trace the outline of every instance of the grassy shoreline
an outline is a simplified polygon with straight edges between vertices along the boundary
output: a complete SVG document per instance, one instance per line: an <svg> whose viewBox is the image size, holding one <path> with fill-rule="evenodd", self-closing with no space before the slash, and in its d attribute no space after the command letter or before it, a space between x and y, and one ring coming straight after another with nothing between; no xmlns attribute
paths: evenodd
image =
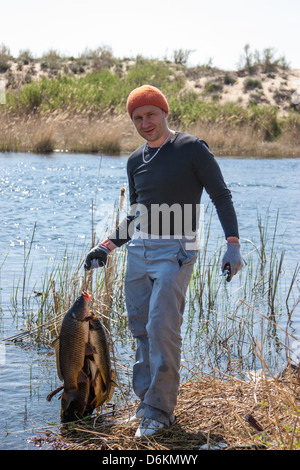
<svg viewBox="0 0 300 470"><path fill-rule="evenodd" d="M216 156L300 157L300 106L297 93L300 81L300 70L290 70L276 61L248 64L236 71L223 71L209 65L189 67L183 63L142 58L130 59L115 59L107 49L101 50L96 54L91 54L77 60L73 58L63 58L53 52L39 60L32 59L29 54L16 60L4 53L0 54L0 85L5 84L5 99L0 106L0 152L26 152L49 153L58 150L69 152L100 153L116 155L131 152L141 143L126 112L126 98L132 89L145 83L149 83L160 88L166 95L170 105L169 123L172 128L192 133L206 140Z"/></svg>
<svg viewBox="0 0 300 470"><path fill-rule="evenodd" d="M33 113L24 116L11 113L0 114L0 152L29 152L45 154L54 152L87 153L114 155L129 154L143 142L136 132L126 113L112 113L108 110L100 116L69 111L37 114ZM192 125L183 125L170 122L170 127L175 130L188 132L198 136L206 141L216 156L228 156L274 158L300 158L300 143L295 135L291 136L291 132L284 132L275 140L265 140L262 135L263 130L259 129L255 130L246 125L235 127L229 126L225 123L204 123L200 121Z"/></svg>
<svg viewBox="0 0 300 470"><path fill-rule="evenodd" d="M30 247L25 250L19 285L14 286L11 308L15 321L21 316L26 325L16 335L4 340L23 345L37 345L49 348L53 338L58 335L62 318L78 294L86 288L92 296L91 308L104 324L113 353L112 358L113 367L118 373L118 385L111 404L90 416L58 431L49 425L43 439L38 443L50 445L53 449L94 450L167 450L196 451L200 448L235 449L296 450L300 447L299 380L299 367L293 363L293 337L292 317L298 303L296 280L300 270L297 265L294 274L287 272L282 261L284 252L274 248L277 244L277 223L270 233L267 218L257 218L259 239L247 248L247 268L239 273L233 291L219 275L220 246L218 241L212 251L207 250L210 238L210 230L208 226L204 247L197 260L189 288L182 352L181 371L182 380L175 412L177 419L175 425L145 442L133 438L138 422L123 422L135 412L136 404L132 402L131 377L132 352L135 346L129 331L124 300L124 280L127 251L121 248L110 255L106 270L96 270L86 274L83 269L84 250L74 256L73 249L65 251L62 258L54 261L52 266L39 281L30 279L34 272L31 256L35 230L34 226ZM128 354L124 357L124 347Z"/></svg>

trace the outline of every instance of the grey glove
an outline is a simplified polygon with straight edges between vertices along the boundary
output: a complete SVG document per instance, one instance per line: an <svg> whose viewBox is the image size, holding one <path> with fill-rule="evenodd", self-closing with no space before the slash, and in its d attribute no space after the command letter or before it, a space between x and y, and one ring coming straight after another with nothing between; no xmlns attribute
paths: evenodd
<svg viewBox="0 0 300 470"><path fill-rule="evenodd" d="M243 267L243 260L240 253L240 243L227 243L227 249L223 257L221 267L223 273L227 272L227 276L226 281L230 281L235 274Z"/></svg>
<svg viewBox="0 0 300 470"><path fill-rule="evenodd" d="M105 265L107 261L107 257L110 252L110 250L104 245L100 243L100 244L90 250L86 258L84 266L85 270L91 270Z"/></svg>

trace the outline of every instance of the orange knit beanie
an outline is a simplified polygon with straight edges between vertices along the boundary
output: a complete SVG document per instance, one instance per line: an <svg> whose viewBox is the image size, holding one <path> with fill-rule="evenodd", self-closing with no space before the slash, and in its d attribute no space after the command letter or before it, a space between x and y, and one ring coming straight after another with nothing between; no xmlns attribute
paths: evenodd
<svg viewBox="0 0 300 470"><path fill-rule="evenodd" d="M156 106L160 108L168 114L169 112L169 107L166 98L161 91L157 88L153 86L149 85L145 85L140 87L133 90L129 95L127 101L127 111L132 119L132 114L134 110L138 107L146 105L151 105Z"/></svg>

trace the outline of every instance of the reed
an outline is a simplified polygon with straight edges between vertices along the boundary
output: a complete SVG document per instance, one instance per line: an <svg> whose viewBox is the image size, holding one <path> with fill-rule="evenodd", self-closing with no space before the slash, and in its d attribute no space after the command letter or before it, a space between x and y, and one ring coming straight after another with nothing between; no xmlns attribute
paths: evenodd
<svg viewBox="0 0 300 470"><path fill-rule="evenodd" d="M172 432L156 440L150 440L150 445L168 448L190 448L207 443L225 442L228 448L241 446L277 449L297 448L300 444L298 437L298 395L297 368L293 365L289 340L297 340L290 332L291 320L297 298L296 280L299 270L297 265L291 279L284 272L284 249L277 250L281 243L277 236L279 213L274 223L273 232L270 227L270 214L257 215L258 240L241 240L243 256L248 263L231 284L220 277L219 265L223 247L219 240L211 240L211 217L207 217L206 235L190 282L183 332L181 375L182 381L177 410L178 422ZM129 332L124 301L124 277L126 262L126 251L123 247L110 254L106 269L99 269L89 274L84 273L83 264L89 246L84 246L81 253L74 253L75 247L67 248L62 259L55 260L39 286L34 285L34 291L28 292L30 274L30 250L24 252L22 283L13 287L12 308L17 322L21 305L27 315L26 330L6 340L35 343L46 348L58 333L63 315L83 288L88 288L92 296L92 309L101 319L108 333L114 366L117 371L119 388L115 392L114 400L118 406L116 412L102 411L108 419L98 423L97 418L74 424L76 432L55 438L55 446L78 447L82 445L82 435L86 437L84 447L92 449L95 442L99 448L113 448L126 449L133 445L139 448L139 444L132 442L133 425L110 424L109 416L115 421L134 405L130 383L131 371L131 359L135 346ZM269 437L253 431L245 418L249 413L254 415ZM212 208L209 203L206 209L207 214L211 214ZM92 226L92 245L96 242ZM211 435L211 426L219 431ZM207 407L198 405L203 399ZM193 415L193 420L189 419L189 409ZM116 223L117 209L112 223ZM209 396L216 398L209 403ZM219 418L219 426L213 424ZM26 278L25 288L23 281L25 274Z"/></svg>
<svg viewBox="0 0 300 470"><path fill-rule="evenodd" d="M81 129L77 122L87 120L90 126L104 116L110 117L106 128L113 128L115 116L121 115L124 121L128 120L126 113L126 100L129 93L134 87L150 82L161 89L167 96L170 106L169 121L174 128L186 130L207 140L216 155L290 156L299 156L299 134L300 120L297 105L293 106L290 101L291 90L286 90L285 101L279 109L277 104L255 103L250 99L247 105L239 104L236 97L230 102L223 102L213 94L207 92L207 88L212 91L228 85L228 72L202 68L190 69L181 65L159 60L151 60L140 57L133 61L125 60L121 62L110 58L104 68L104 58L100 60L102 65L95 67L91 64L81 73L71 73L70 62L64 64L57 73L53 74L53 67L47 66L40 78L35 78L29 82L8 83L6 93L6 104L1 106L0 121L1 132L0 139L0 150L5 151L34 151L34 142L39 143L38 151L57 149L72 151L119 153L134 148L134 141L128 122L125 134L123 128L114 128L114 137L109 137L99 132L93 136L89 136L88 125ZM40 131L41 135L32 140L27 134L34 121L36 132ZM44 122L54 130L49 140L43 137ZM199 86L208 71L211 75L211 83ZM61 63L61 59L52 51L52 57L55 67ZM286 70L280 66L276 72L284 79ZM248 83L257 85L257 78L248 77ZM67 121L61 128L57 121ZM261 72L261 81L265 80L265 75ZM275 93L270 103L277 98Z"/></svg>
<svg viewBox="0 0 300 470"><path fill-rule="evenodd" d="M127 115L116 110L97 113L80 113L68 110L57 113L38 113L24 116L11 113L0 113L0 151L7 152L14 152L57 151L79 153L96 153L114 155L129 153L142 143ZM297 115L294 120L290 117L287 122L282 124L281 134L275 139L266 141L264 137L265 133L264 127L254 127L246 123L234 124L221 117L214 120L199 119L195 122L188 124L181 123L177 121L170 121L170 126L179 131L185 131L198 136L206 141L215 155L248 156L282 158L299 157L299 125L296 121Z"/></svg>
<svg viewBox="0 0 300 470"><path fill-rule="evenodd" d="M225 374L219 377L213 372L207 375L197 368L192 369L190 379L181 385L175 411L177 419L173 426L143 441L133 437L138 422L125 423L126 416L131 416L135 411L135 405L126 406L115 411L108 407L102 415L91 417L74 423L62 433L53 432L50 428L44 441L59 450L133 450L160 451L176 450L189 452L209 449L226 450L296 450L300 447L299 433L299 385L296 372L289 367L276 376L269 374L268 367L261 354L260 346L254 342L255 351L262 359L263 368L260 376L254 376L248 380L241 380Z"/></svg>
<svg viewBox="0 0 300 470"><path fill-rule="evenodd" d="M265 217L265 221L258 213L258 242L242 240L242 247L247 264L229 285L220 276L219 268L223 247L219 240L212 244L211 235L211 217L213 209L210 202L206 210L208 215L203 246L200 250L191 280L188 293L184 328L185 347L188 355L199 354L213 363L217 360L227 368L238 363L240 357L245 367L248 358L252 368L251 348L245 332L253 339L260 333L259 320L253 316L253 311L247 305L258 307L268 317L280 322L289 313L291 302L295 302L296 281L299 270L297 265L291 279L287 279L284 269L284 249L278 250L281 241L276 239L279 215L275 221L273 233L269 234L269 213ZM18 283L14 286L11 301L11 311L16 319L18 316L20 303L22 313L27 315L27 332L40 330L39 341L48 345L57 331L59 320L83 289L88 289L92 296L92 309L102 316L106 327L112 336L121 334L121 338L129 338L124 297L124 282L126 262L126 249L122 247L116 250L109 256L106 268L86 273L83 268L84 259L89 248L86 242L79 254L74 246L66 248L62 259L56 259L45 270L45 275L38 286L31 281L32 271L30 264L30 253L34 232L28 251L24 251L23 269ZM275 352L276 335L267 339ZM115 224L117 209L111 223ZM91 243L92 247L97 241L93 238ZM202 340L197 344L198 337Z"/></svg>
<svg viewBox="0 0 300 470"><path fill-rule="evenodd" d="M47 130L40 135L39 135L33 145L32 149L33 153L40 153L44 154L53 153L55 149L55 142L53 138L53 133L51 130Z"/></svg>

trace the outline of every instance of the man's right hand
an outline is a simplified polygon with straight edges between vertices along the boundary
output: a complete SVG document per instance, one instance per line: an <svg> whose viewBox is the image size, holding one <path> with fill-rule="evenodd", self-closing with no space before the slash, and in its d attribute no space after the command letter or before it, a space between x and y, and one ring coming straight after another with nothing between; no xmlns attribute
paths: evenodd
<svg viewBox="0 0 300 470"><path fill-rule="evenodd" d="M108 248L104 245L100 243L100 244L90 250L87 256L85 261L84 268L88 271L105 265L107 261L107 257L110 252L109 248Z"/></svg>

